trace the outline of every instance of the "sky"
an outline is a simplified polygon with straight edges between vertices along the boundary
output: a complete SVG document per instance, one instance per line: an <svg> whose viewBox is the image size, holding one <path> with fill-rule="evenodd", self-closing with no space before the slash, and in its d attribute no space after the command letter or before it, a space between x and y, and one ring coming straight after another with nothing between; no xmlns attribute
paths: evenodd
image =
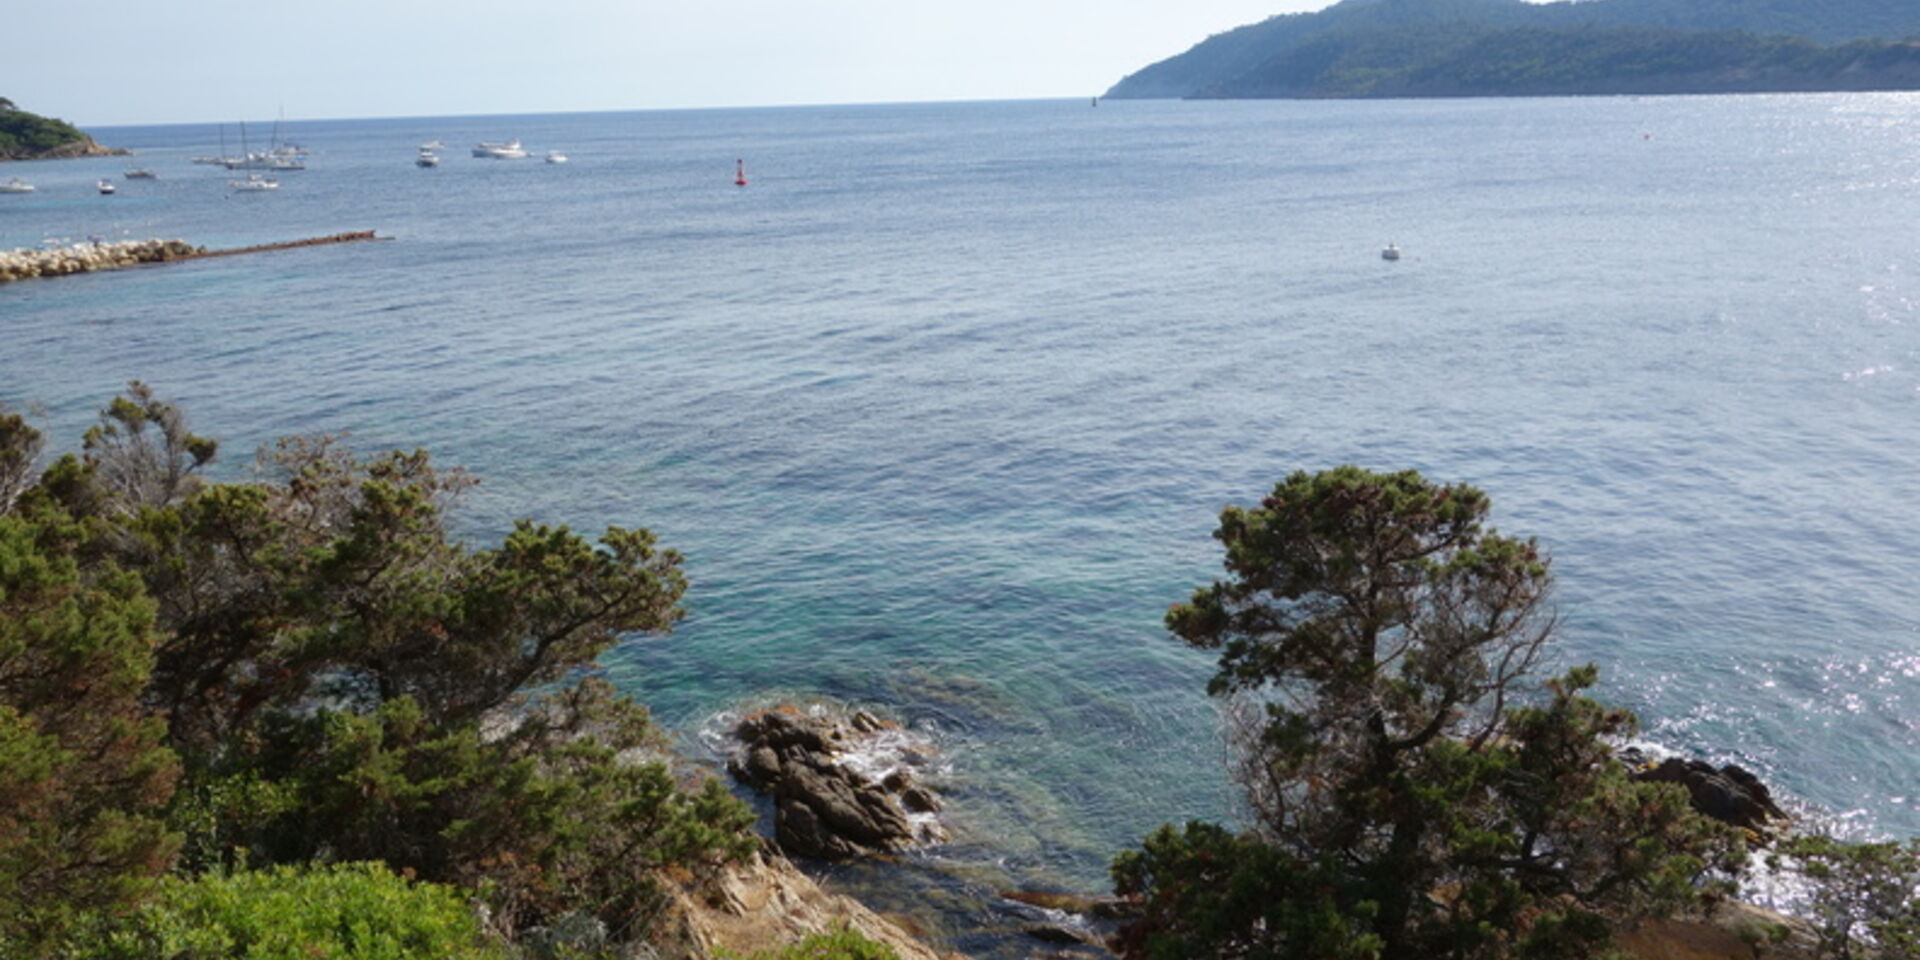
<svg viewBox="0 0 1920 960"><path fill-rule="evenodd" d="M270 119L283 109L288 120L342 118L1092 96L1124 75L1224 30L1275 14L1323 8L1328 0L711 0L699 3L620 0L22 0L7 6L8 56L0 65L0 93L26 109L86 126Z"/></svg>

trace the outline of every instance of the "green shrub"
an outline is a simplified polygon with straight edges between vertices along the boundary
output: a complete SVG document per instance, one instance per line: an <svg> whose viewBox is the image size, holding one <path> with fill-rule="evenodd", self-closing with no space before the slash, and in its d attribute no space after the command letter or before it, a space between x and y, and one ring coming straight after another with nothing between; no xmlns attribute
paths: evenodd
<svg viewBox="0 0 1920 960"><path fill-rule="evenodd" d="M884 944L875 941L848 927L844 926L830 933L813 934L792 945L772 951L763 951L737 960L899 960L897 953Z"/></svg>
<svg viewBox="0 0 1920 960"><path fill-rule="evenodd" d="M155 899L125 919L106 922L90 943L70 949L68 960L450 960L503 960L508 954L484 935L466 894L449 886L412 882L373 862L322 866L279 866L265 870L207 874L195 880L169 879Z"/></svg>

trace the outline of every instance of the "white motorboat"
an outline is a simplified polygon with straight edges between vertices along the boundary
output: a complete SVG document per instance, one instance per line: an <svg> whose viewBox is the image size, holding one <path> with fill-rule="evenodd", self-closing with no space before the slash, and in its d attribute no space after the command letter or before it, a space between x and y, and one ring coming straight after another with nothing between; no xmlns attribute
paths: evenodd
<svg viewBox="0 0 1920 960"><path fill-rule="evenodd" d="M1401 257L1401 250L1395 245L1390 243L1381 251L1381 256L1383 260L1392 261L1398 261Z"/></svg>
<svg viewBox="0 0 1920 960"><path fill-rule="evenodd" d="M472 155L476 158L505 159L523 159L529 155L517 138L503 142L493 142L483 141L476 144L472 149Z"/></svg>
<svg viewBox="0 0 1920 960"><path fill-rule="evenodd" d="M144 168L139 168L126 171L124 174L125 178L131 180L141 179L150 180L157 179L157 174L150 169Z"/></svg>
<svg viewBox="0 0 1920 960"><path fill-rule="evenodd" d="M0 183L0 193L17 194L33 193L37 188L21 178L14 177L3 183Z"/></svg>
<svg viewBox="0 0 1920 960"><path fill-rule="evenodd" d="M545 156L545 162L551 164L558 164L568 162L568 157L559 151L548 151Z"/></svg>
<svg viewBox="0 0 1920 960"><path fill-rule="evenodd" d="M420 149L424 151L431 151L445 148L445 144L441 141L436 139L420 144Z"/></svg>
<svg viewBox="0 0 1920 960"><path fill-rule="evenodd" d="M111 180L105 179L99 179L97 183L98 192L103 195L111 195L115 193L117 189Z"/></svg>
<svg viewBox="0 0 1920 960"><path fill-rule="evenodd" d="M260 192L278 189L279 185L278 180L256 173L251 173L246 178L229 181L234 192Z"/></svg>
<svg viewBox="0 0 1920 960"><path fill-rule="evenodd" d="M439 165L440 159L432 150L426 147L421 147L415 161L416 166L423 168L433 168Z"/></svg>

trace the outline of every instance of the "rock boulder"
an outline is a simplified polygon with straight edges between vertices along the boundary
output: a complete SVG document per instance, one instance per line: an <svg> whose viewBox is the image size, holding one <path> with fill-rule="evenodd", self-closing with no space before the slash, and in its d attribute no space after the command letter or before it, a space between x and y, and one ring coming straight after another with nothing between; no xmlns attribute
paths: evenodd
<svg viewBox="0 0 1920 960"><path fill-rule="evenodd" d="M829 860L849 859L897 850L926 837L927 828L917 829L907 811L928 812L938 809L938 801L921 786L906 787L914 778L902 768L876 781L842 761L843 752L860 749L870 738L897 727L861 710L848 723L787 708L756 713L742 720L734 730L744 749L729 767L737 779L774 798L776 841L788 855ZM904 809L895 792L913 796L911 806Z"/></svg>

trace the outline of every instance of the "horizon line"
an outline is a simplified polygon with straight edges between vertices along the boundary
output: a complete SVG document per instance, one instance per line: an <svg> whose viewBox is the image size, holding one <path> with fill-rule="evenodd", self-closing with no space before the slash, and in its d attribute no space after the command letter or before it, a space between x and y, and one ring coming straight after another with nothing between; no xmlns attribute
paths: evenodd
<svg viewBox="0 0 1920 960"><path fill-rule="evenodd" d="M1105 99L1103 91L1099 94L1085 94L1018 97L966 97L913 100L835 101L800 101L784 103L734 104L699 106L634 107L592 109L528 110L504 112L472 112L382 115L324 115L278 118L279 124L379 120L450 119L496 117L551 116L635 113L668 113L789 109L1009 103L1072 102L1088 99ZM71 122L84 129L215 125L239 123L273 123L274 119L176 120L133 122Z"/></svg>

